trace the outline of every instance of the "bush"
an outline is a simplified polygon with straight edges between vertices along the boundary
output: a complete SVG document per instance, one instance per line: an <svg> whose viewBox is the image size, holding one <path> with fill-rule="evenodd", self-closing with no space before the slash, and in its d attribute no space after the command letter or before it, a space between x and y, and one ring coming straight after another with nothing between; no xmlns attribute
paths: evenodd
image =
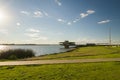
<svg viewBox="0 0 120 80"><path fill-rule="evenodd" d="M19 59L15 56L17 55L10 55L8 59L13 60Z"/></svg>
<svg viewBox="0 0 120 80"><path fill-rule="evenodd" d="M20 59L27 58L35 56L35 54L32 50L26 49L10 49L12 50L8 50L0 52L0 59Z"/></svg>

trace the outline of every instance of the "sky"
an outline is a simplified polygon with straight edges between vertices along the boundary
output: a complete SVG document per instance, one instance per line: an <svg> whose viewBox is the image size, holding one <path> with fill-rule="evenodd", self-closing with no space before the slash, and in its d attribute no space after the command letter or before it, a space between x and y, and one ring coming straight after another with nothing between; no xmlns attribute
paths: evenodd
<svg viewBox="0 0 120 80"><path fill-rule="evenodd" d="M108 43L109 41L109 31L111 27L111 31L112 43L120 43L120 35L119 37L120 31L120 0L0 0L0 44L4 43L27 44L56 44L62 41L69 40L69 41L73 41L80 44L85 43Z"/></svg>

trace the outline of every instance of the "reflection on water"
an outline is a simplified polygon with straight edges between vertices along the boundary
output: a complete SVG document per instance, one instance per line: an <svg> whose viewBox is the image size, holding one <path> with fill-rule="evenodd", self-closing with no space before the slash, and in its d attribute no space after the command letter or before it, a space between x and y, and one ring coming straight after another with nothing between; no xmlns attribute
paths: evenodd
<svg viewBox="0 0 120 80"><path fill-rule="evenodd" d="M2 45L0 45L0 50L5 50L6 48L6 46Z"/></svg>
<svg viewBox="0 0 120 80"><path fill-rule="evenodd" d="M0 45L0 51L4 50L13 49L29 49L33 50L36 54L35 53L36 56L48 54L56 53L68 51L68 49L64 49L64 47L59 45Z"/></svg>

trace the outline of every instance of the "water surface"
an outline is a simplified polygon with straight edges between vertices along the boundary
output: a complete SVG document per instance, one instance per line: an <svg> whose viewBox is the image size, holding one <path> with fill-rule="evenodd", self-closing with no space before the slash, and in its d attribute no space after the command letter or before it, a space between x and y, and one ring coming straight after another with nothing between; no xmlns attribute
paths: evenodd
<svg viewBox="0 0 120 80"><path fill-rule="evenodd" d="M68 51L68 49L64 49L64 47L59 45L0 45L0 50L3 51L1 50L15 49L30 49L34 51L36 56L38 56L48 54L56 53Z"/></svg>

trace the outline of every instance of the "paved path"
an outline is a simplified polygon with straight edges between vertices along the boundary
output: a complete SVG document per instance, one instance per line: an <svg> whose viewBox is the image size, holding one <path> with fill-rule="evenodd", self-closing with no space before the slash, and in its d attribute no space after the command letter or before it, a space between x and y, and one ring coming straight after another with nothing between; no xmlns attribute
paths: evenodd
<svg viewBox="0 0 120 80"><path fill-rule="evenodd" d="M42 64L54 64L67 63L82 63L95 62L105 62L116 61L120 61L120 58L106 58L104 59L84 59L70 60L43 60L29 61L12 61L0 62L0 66L11 65L34 65L39 64L37 65Z"/></svg>

